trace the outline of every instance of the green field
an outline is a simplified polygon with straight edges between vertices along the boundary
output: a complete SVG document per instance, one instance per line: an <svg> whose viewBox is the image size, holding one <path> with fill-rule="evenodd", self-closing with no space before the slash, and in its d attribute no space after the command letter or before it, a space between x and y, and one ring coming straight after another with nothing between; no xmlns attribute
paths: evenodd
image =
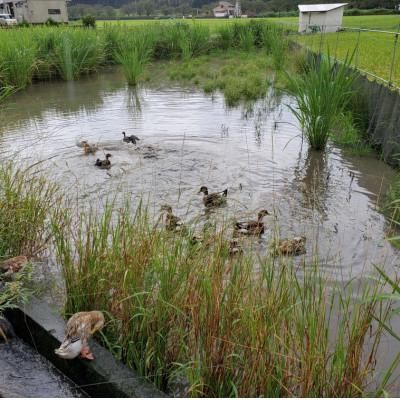
<svg viewBox="0 0 400 400"><path fill-rule="evenodd" d="M391 74L391 64L393 56L394 40L394 35L388 33L366 32L361 32L358 49L352 63L362 70L370 73L388 81ZM346 55L354 52L357 47L359 32L339 32L341 33L325 34L321 44L321 34L314 35L300 36L295 39L300 43L315 51L319 51L320 48L339 59L344 59ZM354 28L375 29L393 32L398 32L400 25L400 16L396 15L381 15L379 16L345 16L343 24L344 27ZM100 26L104 26L104 24L124 24L135 26L153 24L162 24L171 23L172 20L125 20L123 21L99 21ZM238 21L231 19L200 19L195 22L209 27L211 31L224 24L231 24ZM277 18L261 19L274 23L280 23L285 26L292 27L296 32L298 19L297 17L289 17L285 18ZM392 75L392 81L396 86L400 86L400 49L397 49L395 59ZM189 22L192 20L179 20Z"/></svg>

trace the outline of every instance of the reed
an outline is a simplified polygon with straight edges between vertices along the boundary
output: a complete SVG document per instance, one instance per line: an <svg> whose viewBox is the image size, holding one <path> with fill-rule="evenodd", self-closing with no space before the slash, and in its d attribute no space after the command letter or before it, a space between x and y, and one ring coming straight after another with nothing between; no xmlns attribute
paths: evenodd
<svg viewBox="0 0 400 400"><path fill-rule="evenodd" d="M342 64L335 64L329 56L324 56L318 59L313 58L309 69L305 74L299 75L287 75L289 86L288 92L293 95L297 102L297 107L290 107L293 113L300 123L304 133L311 147L316 150L324 150L334 125L335 118L344 111L352 96L353 92L353 84L357 75L354 71L350 72L351 57L348 57Z"/></svg>
<svg viewBox="0 0 400 400"><path fill-rule="evenodd" d="M21 255L32 256L40 253L46 249L50 239L49 220L51 210L56 210L60 205L60 195L56 184L50 183L42 176L37 174L35 168L15 168L11 162L5 162L0 167L0 257Z"/></svg>
<svg viewBox="0 0 400 400"><path fill-rule="evenodd" d="M88 30L61 31L56 37L54 48L55 67L63 80L70 81L76 79L81 75L95 71L103 61L103 55L102 44L95 31Z"/></svg>
<svg viewBox="0 0 400 400"><path fill-rule="evenodd" d="M103 342L125 363L156 383L160 388L176 395L218 397L271 397L288 396L352 397L366 394L368 379L374 367L376 345L367 352L364 343L368 336L375 345L381 339L382 329L373 326L374 313L384 320L386 312L376 308L374 297L380 288L380 284L372 284L363 291L360 302L351 302L351 292L327 284L315 261L314 267L305 269L299 276L288 261L264 257L257 263L259 274L254 274L255 258L244 255L231 258L225 229L211 226L203 230L201 241L192 239L196 227L190 226L175 236L151 222L146 211L141 206L133 212L128 205L116 211L110 202L101 213L94 209L80 215L78 224L72 224L72 213L63 211L64 222L53 224L57 256L62 266L67 290L66 315L85 309L103 309L109 317L102 338Z"/></svg>
<svg viewBox="0 0 400 400"><path fill-rule="evenodd" d="M139 80L143 73L147 64L150 60L152 53L154 40L154 36L149 32L138 30L128 35L126 35L121 42L115 54L115 59L122 67L124 74L129 85L134 86L138 84Z"/></svg>
<svg viewBox="0 0 400 400"><path fill-rule="evenodd" d="M0 86L10 86L19 89L23 89L31 82L35 67L36 44L32 39L29 33L21 30L11 30L6 32L2 32L2 37L0 41Z"/></svg>

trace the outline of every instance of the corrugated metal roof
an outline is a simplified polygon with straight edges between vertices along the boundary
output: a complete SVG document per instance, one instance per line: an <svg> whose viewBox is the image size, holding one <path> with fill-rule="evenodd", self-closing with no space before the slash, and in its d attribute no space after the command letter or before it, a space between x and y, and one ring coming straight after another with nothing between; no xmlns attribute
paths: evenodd
<svg viewBox="0 0 400 400"><path fill-rule="evenodd" d="M302 5L298 5L300 12L324 12L333 10L342 7L346 6L348 3L338 3L334 4L318 4Z"/></svg>

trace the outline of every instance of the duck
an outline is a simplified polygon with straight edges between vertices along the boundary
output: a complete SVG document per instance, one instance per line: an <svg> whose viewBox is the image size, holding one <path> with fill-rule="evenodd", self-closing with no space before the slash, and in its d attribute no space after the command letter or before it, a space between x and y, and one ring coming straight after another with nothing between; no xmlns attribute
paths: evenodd
<svg viewBox="0 0 400 400"><path fill-rule="evenodd" d="M280 240L276 248L276 252L281 255L290 255L294 256L301 255L306 253L305 242L306 244L306 237L304 236L297 236L290 239L286 239Z"/></svg>
<svg viewBox="0 0 400 400"><path fill-rule="evenodd" d="M243 253L243 251L242 247L237 239L231 239L229 243L229 256L234 257L232 256L244 254Z"/></svg>
<svg viewBox="0 0 400 400"><path fill-rule="evenodd" d="M124 137L123 136L123 141L127 143L131 143L136 144L136 140L137 141L141 140L136 136L134 135L126 136L126 133L123 131L122 133Z"/></svg>
<svg viewBox="0 0 400 400"><path fill-rule="evenodd" d="M253 235L260 235L264 233L264 224L261 220L266 216L271 214L265 209L264 209L260 211L259 211L258 215L257 220L251 220L244 222L236 222L235 227L235 231L242 234Z"/></svg>
<svg viewBox="0 0 400 400"><path fill-rule="evenodd" d="M54 351L60 358L69 359L73 359L79 356L84 359L93 360L94 357L90 350L88 343L89 337L99 330L103 328L105 319L103 313L100 311L90 311L86 312L78 312L71 316L66 325L65 332L65 337L59 348Z"/></svg>
<svg viewBox="0 0 400 400"><path fill-rule="evenodd" d="M172 207L170 205L166 204L161 206L160 211L165 212L166 212L166 216L165 221L166 229L170 231L174 231L182 227L182 223L179 217L175 216L172 211Z"/></svg>
<svg viewBox="0 0 400 400"><path fill-rule="evenodd" d="M0 263L0 271L2 272L2 276L5 277L9 277L16 273L17 273L28 263L28 259L25 255L21 255L6 260Z"/></svg>
<svg viewBox="0 0 400 400"><path fill-rule="evenodd" d="M228 189L226 189L220 192L214 193L210 193L209 195L208 189L205 185L200 188L199 194L202 193L204 194L203 199L203 204L207 207L214 207L221 206L225 204L226 204L226 199L228 191Z"/></svg>
<svg viewBox="0 0 400 400"><path fill-rule="evenodd" d="M81 141L84 152L84 154L88 155L89 154L95 154L98 149L99 148L95 145L91 145L86 141Z"/></svg>
<svg viewBox="0 0 400 400"><path fill-rule="evenodd" d="M106 157L105 160L103 160L97 159L95 163L95 167L96 166L102 169L107 169L111 168L111 161L108 159L113 156L112 155L108 153L107 153L105 157Z"/></svg>

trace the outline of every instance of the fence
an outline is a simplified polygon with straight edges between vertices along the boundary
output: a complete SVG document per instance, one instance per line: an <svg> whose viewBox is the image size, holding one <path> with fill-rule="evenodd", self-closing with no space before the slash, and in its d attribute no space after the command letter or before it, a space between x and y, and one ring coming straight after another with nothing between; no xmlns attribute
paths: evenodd
<svg viewBox="0 0 400 400"><path fill-rule="evenodd" d="M298 33L298 24L280 23L294 39L298 43L314 52L328 54L339 61L343 60L348 56L353 56L352 65L360 71L361 73L379 81L393 88L400 89L400 49L398 49L400 32L395 32L373 29L351 28L336 26L309 26L305 27L306 33Z"/></svg>

